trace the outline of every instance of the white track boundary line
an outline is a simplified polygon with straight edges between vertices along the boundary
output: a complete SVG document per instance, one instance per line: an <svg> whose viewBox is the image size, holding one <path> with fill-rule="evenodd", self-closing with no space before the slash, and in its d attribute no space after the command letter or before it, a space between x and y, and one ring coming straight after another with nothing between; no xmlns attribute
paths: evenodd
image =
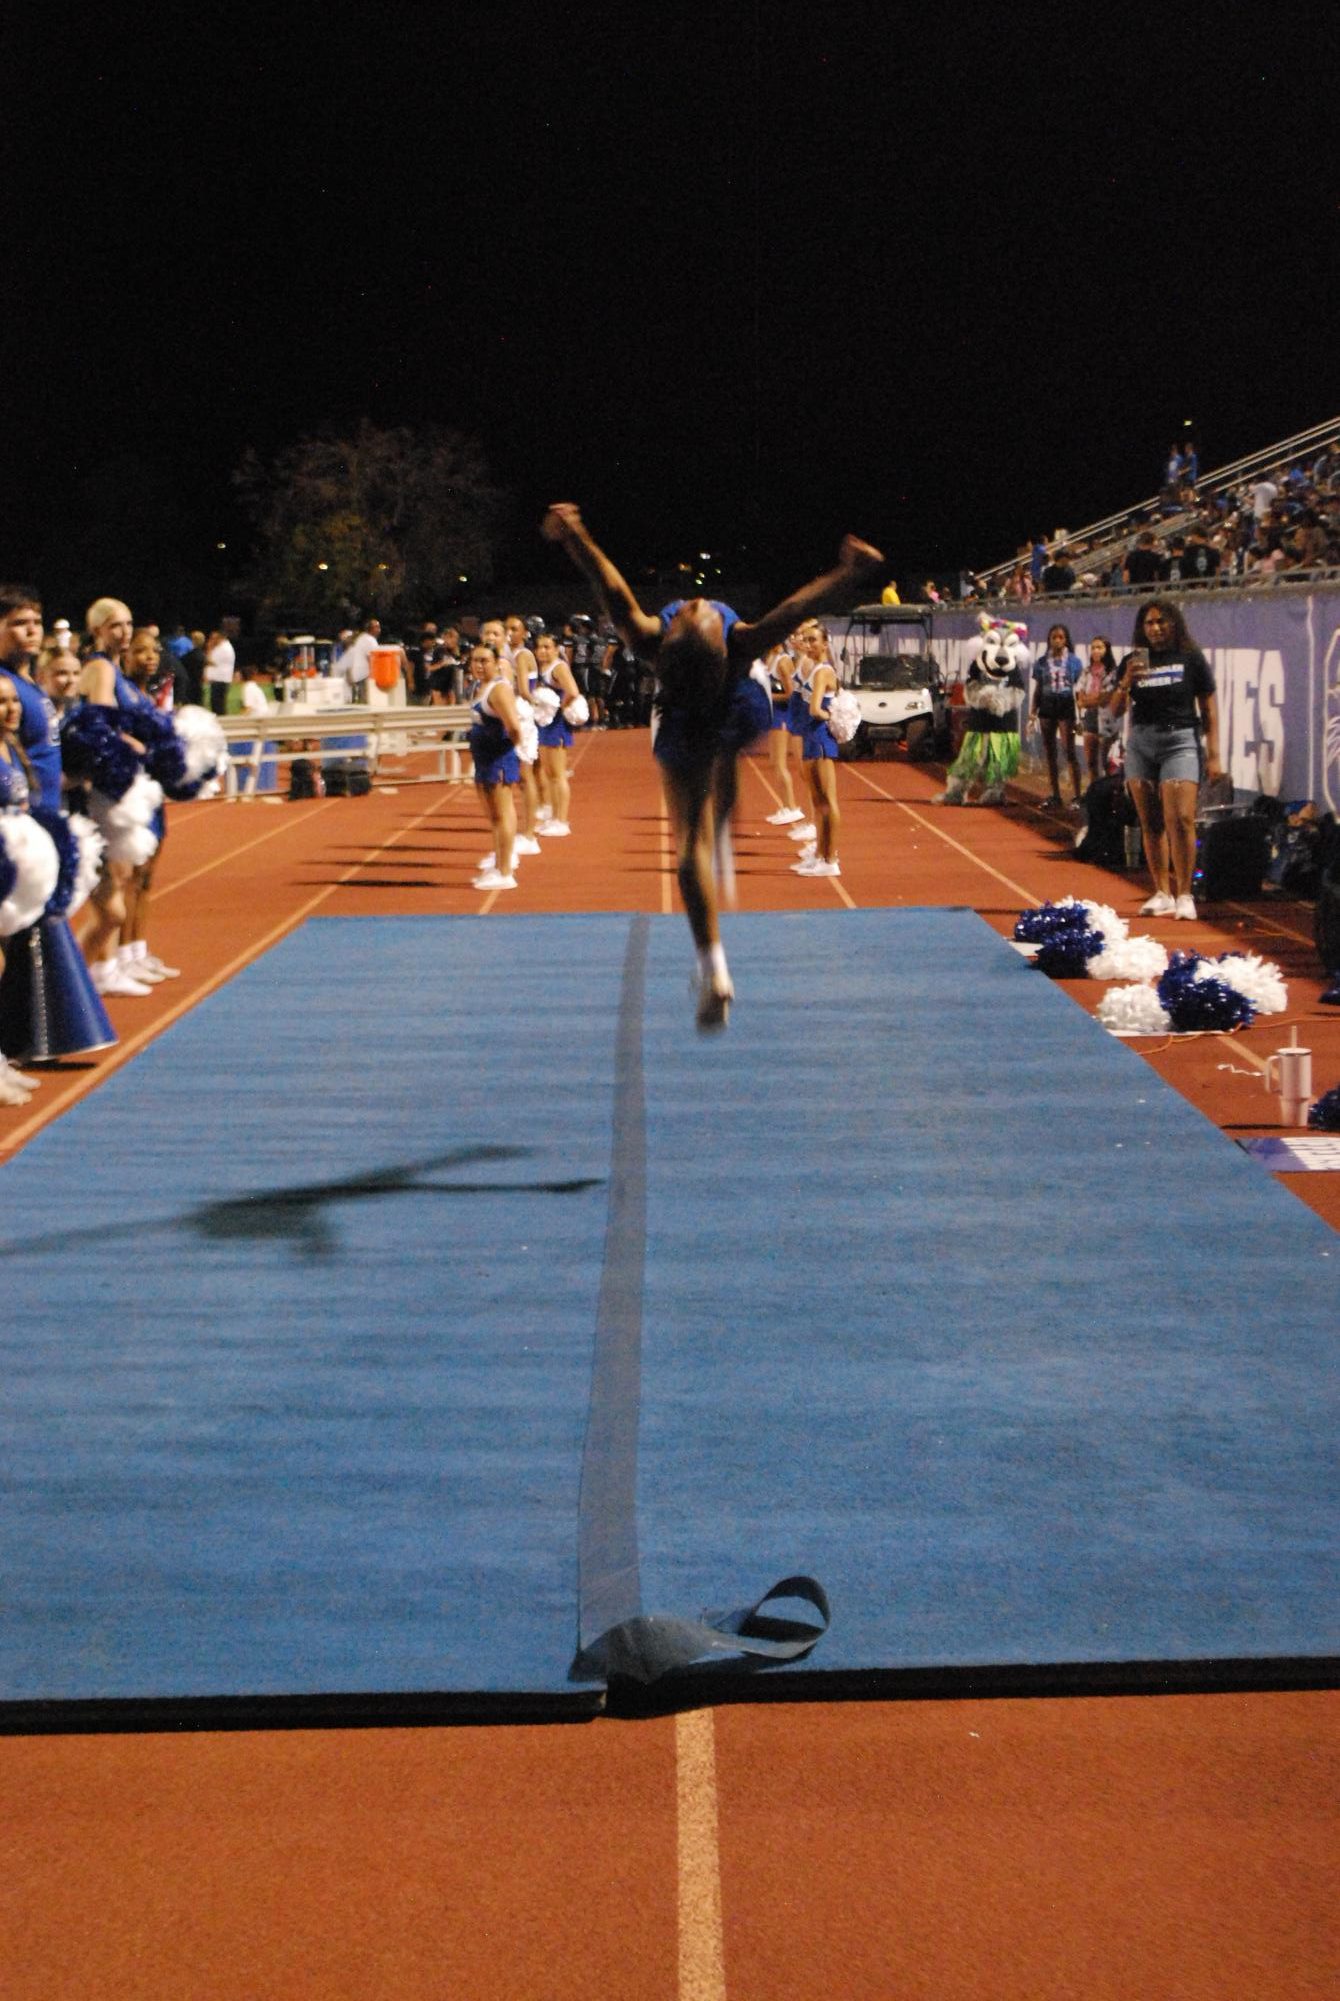
<svg viewBox="0 0 1340 2001"><path fill-rule="evenodd" d="M726 2001L722 1915L714 1715L710 1709L679 1713L675 1718L677 1841L678 1994L681 2001Z"/></svg>

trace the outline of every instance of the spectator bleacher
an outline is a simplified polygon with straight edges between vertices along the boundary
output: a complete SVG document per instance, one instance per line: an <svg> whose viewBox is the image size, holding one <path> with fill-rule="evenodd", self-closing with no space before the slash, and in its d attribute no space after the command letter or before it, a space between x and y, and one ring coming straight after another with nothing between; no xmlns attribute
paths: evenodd
<svg viewBox="0 0 1340 2001"><path fill-rule="evenodd" d="M1078 530L1060 530L1044 545L1045 569L1034 561L1034 544L1025 544L1016 556L975 574L971 595L1016 601L1038 595L1072 596L1089 592L1136 591L1171 584L1179 589L1257 586L1283 579L1312 580L1340 575L1340 418L1334 418L1189 482L1168 482L1159 493ZM1155 558L1129 563L1131 553L1140 539ZM1057 592L1057 581L1070 572L1075 580Z"/></svg>

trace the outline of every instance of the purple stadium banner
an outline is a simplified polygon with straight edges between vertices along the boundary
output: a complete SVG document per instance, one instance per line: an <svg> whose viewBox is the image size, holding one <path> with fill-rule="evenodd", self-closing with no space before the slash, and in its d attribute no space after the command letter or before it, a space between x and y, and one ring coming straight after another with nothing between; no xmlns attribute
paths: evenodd
<svg viewBox="0 0 1340 2001"><path fill-rule="evenodd" d="M1179 599L1193 637L1212 663L1219 692L1221 755L1236 788L1294 800L1308 799L1340 815L1340 588L1275 587L1266 592L1205 591ZM1028 626L1035 654L1042 654L1050 625L1065 623L1082 658L1090 638L1108 636L1118 657L1128 649L1140 600L1084 597L1011 608L1004 614ZM950 679L964 679L977 636L977 610L931 610L931 649ZM922 635L905 627L880 634L879 647L888 651L918 651ZM830 621L839 651L845 653L846 621Z"/></svg>

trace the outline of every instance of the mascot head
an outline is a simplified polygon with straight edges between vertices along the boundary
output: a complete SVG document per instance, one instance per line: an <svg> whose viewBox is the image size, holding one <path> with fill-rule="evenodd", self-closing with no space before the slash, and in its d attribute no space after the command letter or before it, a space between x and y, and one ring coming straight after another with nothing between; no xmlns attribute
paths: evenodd
<svg viewBox="0 0 1340 2001"><path fill-rule="evenodd" d="M1026 675L1031 661L1027 628L1023 624L991 618L983 612L978 620L981 636L975 657L978 668L988 681L1003 682L1014 667L1019 666Z"/></svg>

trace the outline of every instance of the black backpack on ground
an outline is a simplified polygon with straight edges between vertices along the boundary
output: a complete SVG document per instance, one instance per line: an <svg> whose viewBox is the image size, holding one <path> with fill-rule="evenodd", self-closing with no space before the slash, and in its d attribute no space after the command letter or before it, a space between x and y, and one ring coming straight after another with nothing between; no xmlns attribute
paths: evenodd
<svg viewBox="0 0 1340 2001"><path fill-rule="evenodd" d="M1340 975L1340 825L1333 814L1326 814L1319 825L1319 877L1314 918L1314 935L1319 956L1327 975Z"/></svg>
<svg viewBox="0 0 1340 2001"><path fill-rule="evenodd" d="M1197 854L1195 884L1199 894L1209 901L1259 897L1270 857L1271 831L1267 819L1259 812L1234 806L1208 807L1197 816Z"/></svg>
<svg viewBox="0 0 1340 2001"><path fill-rule="evenodd" d="M1083 806L1086 827L1076 845L1076 855L1079 860L1109 869L1122 870L1126 867L1125 834L1128 826L1136 823L1136 816L1123 777L1111 775L1094 779L1084 797Z"/></svg>

